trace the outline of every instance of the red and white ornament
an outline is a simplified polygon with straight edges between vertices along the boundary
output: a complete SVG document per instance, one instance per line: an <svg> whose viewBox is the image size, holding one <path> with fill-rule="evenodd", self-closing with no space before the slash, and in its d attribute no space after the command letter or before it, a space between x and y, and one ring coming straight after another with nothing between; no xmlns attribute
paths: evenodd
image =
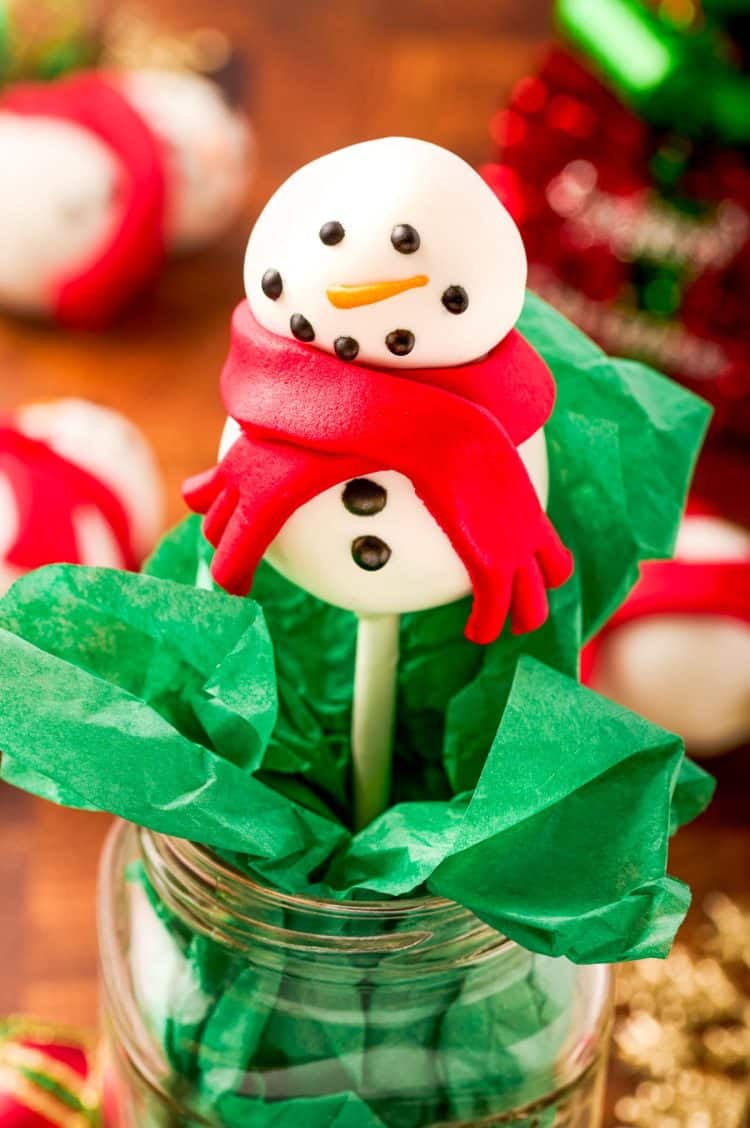
<svg viewBox="0 0 750 1128"><path fill-rule="evenodd" d="M149 70L126 72L87 72L46 83L24 83L7 89L0 98L0 225L4 234L0 251L0 304L15 312L52 317L66 325L97 328L113 320L157 276L166 253L205 245L218 236L241 212L248 180L251 145L249 128L243 116L228 107L215 84L198 75Z"/></svg>
<svg viewBox="0 0 750 1128"><path fill-rule="evenodd" d="M680 529L674 560L647 563L643 568L641 580L621 609L582 654L582 676L597 691L683 737L690 752L700 756L713 756L750 741L750 528L724 517L718 510L693 499Z"/></svg>
<svg viewBox="0 0 750 1128"><path fill-rule="evenodd" d="M84 1036L71 1031L50 1027L31 1019L9 1019L0 1025L0 1128L95 1128L99 1123L99 1089L95 1054L92 1043Z"/></svg>
<svg viewBox="0 0 750 1128"><path fill-rule="evenodd" d="M152 451L138 429L116 411L81 400L71 399L29 405L0 420L0 592L26 571L47 564L61 562L136 569L155 542L162 523L163 501L161 480Z"/></svg>
<svg viewBox="0 0 750 1128"><path fill-rule="evenodd" d="M230 107L216 83L195 73L151 68L121 72L117 83L130 103L141 115L158 138L164 150L167 178L166 239L169 250L188 251L207 245L221 235L241 214L247 191L252 155L252 140L248 123L244 115Z"/></svg>

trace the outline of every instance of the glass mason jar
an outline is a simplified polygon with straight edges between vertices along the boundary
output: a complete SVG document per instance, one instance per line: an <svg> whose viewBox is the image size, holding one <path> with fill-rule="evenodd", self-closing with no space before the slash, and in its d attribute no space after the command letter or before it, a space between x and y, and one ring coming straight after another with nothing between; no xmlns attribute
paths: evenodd
<svg viewBox="0 0 750 1128"><path fill-rule="evenodd" d="M488 927L459 905L439 898L337 903L285 894L247 879L200 846L119 824L105 849L100 880L99 921L103 995L106 1128L169 1128L198 1125L281 1128L422 1128L453 1125L594 1128L599 1125L611 1015L610 971L530 953Z"/></svg>

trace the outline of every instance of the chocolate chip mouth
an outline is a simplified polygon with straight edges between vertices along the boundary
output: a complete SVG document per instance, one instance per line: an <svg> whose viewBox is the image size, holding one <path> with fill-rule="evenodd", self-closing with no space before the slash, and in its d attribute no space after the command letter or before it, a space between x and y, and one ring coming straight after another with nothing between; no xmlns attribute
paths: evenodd
<svg viewBox="0 0 750 1128"><path fill-rule="evenodd" d="M295 338L306 343L312 342L315 338L315 332L313 327L309 320L299 313L293 313L290 319L290 328Z"/></svg>
<svg viewBox="0 0 750 1128"><path fill-rule="evenodd" d="M396 329L386 335L385 342L387 347L391 353L399 357L408 355L413 349L415 345L415 337L413 333L406 329Z"/></svg>

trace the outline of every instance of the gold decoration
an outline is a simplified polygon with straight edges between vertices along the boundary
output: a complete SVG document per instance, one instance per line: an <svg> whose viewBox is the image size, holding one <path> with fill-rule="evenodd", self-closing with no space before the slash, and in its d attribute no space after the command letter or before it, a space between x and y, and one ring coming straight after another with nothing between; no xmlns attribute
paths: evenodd
<svg viewBox="0 0 750 1128"><path fill-rule="evenodd" d="M137 3L120 3L108 20L104 31L103 64L122 68L149 67L194 71L210 75L217 73L229 64L232 56L231 43L225 34L215 28L201 28L181 33L166 31L156 24L149 8Z"/></svg>
<svg viewBox="0 0 750 1128"><path fill-rule="evenodd" d="M614 1036L616 1055L634 1073L634 1091L616 1104L617 1128L740 1128L750 1123L750 913L721 893L708 898L705 905L706 924L699 932L695 949L677 944L667 961L649 960L621 967L617 979L618 1018Z"/></svg>

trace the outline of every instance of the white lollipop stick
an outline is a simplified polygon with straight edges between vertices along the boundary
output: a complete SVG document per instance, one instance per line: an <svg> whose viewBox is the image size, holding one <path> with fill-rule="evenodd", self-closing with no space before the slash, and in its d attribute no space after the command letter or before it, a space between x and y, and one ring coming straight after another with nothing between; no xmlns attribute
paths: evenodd
<svg viewBox="0 0 750 1128"><path fill-rule="evenodd" d="M361 830L386 809L390 797L399 641L400 616L395 613L359 617L358 623L352 721L352 751L355 827Z"/></svg>

